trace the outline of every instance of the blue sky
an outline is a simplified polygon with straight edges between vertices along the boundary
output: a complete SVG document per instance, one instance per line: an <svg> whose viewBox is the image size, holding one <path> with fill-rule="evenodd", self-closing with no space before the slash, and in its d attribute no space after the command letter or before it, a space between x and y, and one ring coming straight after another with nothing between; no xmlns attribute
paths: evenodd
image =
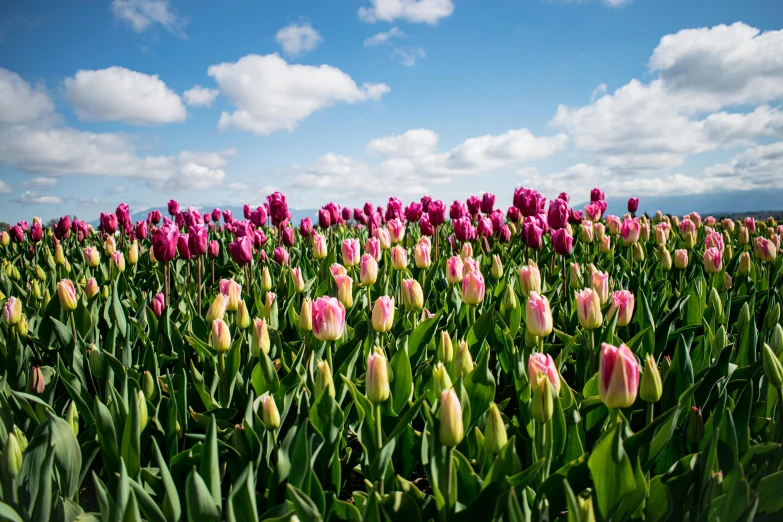
<svg viewBox="0 0 783 522"><path fill-rule="evenodd" d="M246 0L133 0L48 2L10 0L0 10L0 220L12 221L37 215L47 219L68 212L90 219L126 200L135 210L160 205L172 197L199 207L258 203L272 190L286 191L294 207L311 208L332 200L353 206L398 195L405 200L428 193L446 200L493 191L506 203L515 186L531 186L551 196L564 189L582 201L592 185L601 185L611 197L642 196L658 202L673 194L706 197L715 192L763 191L783 188L783 5L774 0L723 1L587 0L580 1L340 0L265 2Z"/></svg>

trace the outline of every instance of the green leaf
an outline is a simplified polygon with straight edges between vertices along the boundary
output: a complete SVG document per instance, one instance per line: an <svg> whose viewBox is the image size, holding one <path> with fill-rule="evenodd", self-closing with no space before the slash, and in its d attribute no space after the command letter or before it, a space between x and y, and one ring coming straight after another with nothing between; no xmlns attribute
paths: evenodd
<svg viewBox="0 0 783 522"><path fill-rule="evenodd" d="M402 348L395 353L390 362L393 374L393 380L391 383L392 400L390 406L395 415L399 414L410 399L413 393L412 376L410 361L406 350Z"/></svg>
<svg viewBox="0 0 783 522"><path fill-rule="evenodd" d="M598 508L604 517L608 518L610 514L624 499L628 495L636 489L636 482L630 461L622 445L621 431L617 425L598 442L588 460L588 465L594 482Z"/></svg>
<svg viewBox="0 0 783 522"><path fill-rule="evenodd" d="M214 415L212 415L207 430L201 457L200 475L204 480L208 487L216 507L220 508L222 502L220 472L220 464L218 456L217 421Z"/></svg>
<svg viewBox="0 0 783 522"><path fill-rule="evenodd" d="M199 474L194 469L188 474L186 485L186 501L188 520L192 521L207 522L219 522L220 516L218 509L215 504L210 491Z"/></svg>

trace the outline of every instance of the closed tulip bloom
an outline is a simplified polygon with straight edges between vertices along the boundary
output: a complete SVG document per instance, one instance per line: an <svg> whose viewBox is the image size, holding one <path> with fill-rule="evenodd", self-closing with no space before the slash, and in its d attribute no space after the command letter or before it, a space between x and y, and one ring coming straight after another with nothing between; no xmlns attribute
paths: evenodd
<svg viewBox="0 0 783 522"><path fill-rule="evenodd" d="M618 313L617 326L627 326L632 319L634 310L635 302L634 294L627 290L618 290L613 293L611 297L611 304L608 316L609 320L611 320L615 313Z"/></svg>
<svg viewBox="0 0 783 522"><path fill-rule="evenodd" d="M645 402L652 403L658 402L662 395L662 385L661 376L654 358L652 354L646 354L645 361L644 372L641 378L640 389L640 396Z"/></svg>
<svg viewBox="0 0 783 522"><path fill-rule="evenodd" d="M39 366L36 365L31 368L30 376L28 381L27 392L34 395L40 395L44 392L45 388L45 380L42 372Z"/></svg>
<svg viewBox="0 0 783 522"><path fill-rule="evenodd" d="M738 267L738 275L743 275L749 272L752 264L752 261L749 252L744 252L740 255L740 259Z"/></svg>
<svg viewBox="0 0 783 522"><path fill-rule="evenodd" d="M748 244L750 240L750 233L747 227L743 226L742 227L739 236L739 243L743 245Z"/></svg>
<svg viewBox="0 0 783 522"><path fill-rule="evenodd" d="M57 285L57 290L60 303L62 309L67 312L70 312L76 309L77 305L77 299L75 287L71 281L67 279L62 279Z"/></svg>
<svg viewBox="0 0 783 522"><path fill-rule="evenodd" d="M163 293L158 293L152 300L150 306L153 312L157 317L161 316L165 307L165 299Z"/></svg>
<svg viewBox="0 0 783 522"><path fill-rule="evenodd" d="M378 240L381 250L386 250L390 248L391 244L391 237L387 229L381 228L376 228L374 232L374 237Z"/></svg>
<svg viewBox="0 0 783 522"><path fill-rule="evenodd" d="M609 298L609 276L607 272L596 271L591 274L591 288L597 292L601 305L607 302Z"/></svg>
<svg viewBox="0 0 783 522"><path fill-rule="evenodd" d="M576 304L579 322L583 328L592 330L600 327L603 321L599 296L592 288L586 288L576 293Z"/></svg>
<svg viewBox="0 0 783 522"><path fill-rule="evenodd" d="M288 265L290 260L290 256L287 250L284 247L280 246L274 249L273 253L273 257L276 263L282 266L284 265Z"/></svg>
<svg viewBox="0 0 783 522"><path fill-rule="evenodd" d="M268 267L264 266L262 270L261 280L260 285L262 291L266 292L270 291L272 287L271 276Z"/></svg>
<svg viewBox="0 0 783 522"><path fill-rule="evenodd" d="M573 249L573 239L566 228L562 228L557 230L551 230L550 233L552 241L553 250L558 254L564 256L570 255Z"/></svg>
<svg viewBox="0 0 783 522"><path fill-rule="evenodd" d="M4 246L8 246L10 243L10 234L6 231L0 231L0 243Z"/></svg>
<svg viewBox="0 0 783 522"><path fill-rule="evenodd" d="M594 239L594 224L590 221L582 221L580 228L580 238L582 242L588 244L593 243Z"/></svg>
<svg viewBox="0 0 783 522"><path fill-rule="evenodd" d="M272 309L276 299L276 294L272 292L266 292L264 299L264 306L262 314L264 318L270 319L272 314Z"/></svg>
<svg viewBox="0 0 783 522"><path fill-rule="evenodd" d="M550 334L553 328L553 320L549 302L547 298L538 294L537 292L531 291L526 304L526 319L527 329L531 335L538 337L544 337Z"/></svg>
<svg viewBox="0 0 783 522"><path fill-rule="evenodd" d="M414 279L406 279L402 281L402 293L403 303L407 311L418 311L422 309L423 305L423 291L418 281Z"/></svg>
<svg viewBox="0 0 783 522"><path fill-rule="evenodd" d="M722 267L722 251L714 247L712 248L707 248L704 253L704 264L706 272L711 273L717 273L721 271Z"/></svg>
<svg viewBox="0 0 783 522"><path fill-rule="evenodd" d="M487 415L487 420L485 428L484 441L484 448L491 454L496 454L500 452L503 447L507 444L508 440L507 431L500 411L495 403L490 403Z"/></svg>
<svg viewBox="0 0 783 522"><path fill-rule="evenodd" d="M319 360L317 363L316 370L315 385L314 389L316 397L320 397L321 394L325 392L332 398L336 396L332 373L329 365L327 361Z"/></svg>
<svg viewBox="0 0 783 522"><path fill-rule="evenodd" d="M553 359L550 355L541 353L532 353L528 360L528 378L531 384L536 382L539 376L543 375L549 380L554 394L558 396L561 388L560 376Z"/></svg>
<svg viewBox="0 0 783 522"><path fill-rule="evenodd" d="M22 469L23 459L23 451L16 434L12 432L8 435L0 463L0 468L9 481L13 482L17 477Z"/></svg>
<svg viewBox="0 0 783 522"><path fill-rule="evenodd" d="M163 262L167 262L173 260L177 252L177 244L179 233L177 227L172 223L168 223L155 230L152 236L152 248L156 260Z"/></svg>
<svg viewBox="0 0 783 522"><path fill-rule="evenodd" d="M632 214L636 212L638 208L639 202L639 198L633 197L628 200L627 204L628 212L632 213Z"/></svg>
<svg viewBox="0 0 783 522"><path fill-rule="evenodd" d="M373 237L369 237L365 243L365 252L373 257L375 261L379 261L381 257L381 248L380 243L377 238Z"/></svg>
<svg viewBox="0 0 783 522"><path fill-rule="evenodd" d="M462 299L465 304L470 305L478 305L483 301L485 293L485 284L483 276L477 269L464 275L462 282Z"/></svg>
<svg viewBox="0 0 783 522"><path fill-rule="evenodd" d="M222 279L219 284L220 293L229 299L226 306L226 311L237 311L241 297L241 285L232 279Z"/></svg>
<svg viewBox="0 0 783 522"><path fill-rule="evenodd" d="M313 256L317 259L324 259L327 255L327 244L326 237L314 231L312 238L312 244Z"/></svg>
<svg viewBox="0 0 783 522"><path fill-rule="evenodd" d="M100 290L98 285L94 277L89 279L88 279L86 287L86 294L89 301L98 294Z"/></svg>
<svg viewBox="0 0 783 522"><path fill-rule="evenodd" d="M756 237L754 241L754 253L757 258L763 261L771 263L775 261L777 254L777 247L773 241L762 237Z"/></svg>
<svg viewBox="0 0 783 522"><path fill-rule="evenodd" d="M253 255L253 239L249 236L244 236L239 238L238 238L233 242L229 244L229 252L232 258L238 265L243 266L248 264L252 261Z"/></svg>
<svg viewBox="0 0 783 522"><path fill-rule="evenodd" d="M65 265L65 259L63 249L61 243L57 243L55 246L54 260L56 265L61 266Z"/></svg>
<svg viewBox="0 0 783 522"><path fill-rule="evenodd" d="M127 262L132 266L136 265L138 261L139 253L139 248L137 240L133 240L130 247L128 251Z"/></svg>
<svg viewBox="0 0 783 522"><path fill-rule="evenodd" d="M610 253L611 249L611 237L608 235L604 235L599 241L599 252L602 254L606 254Z"/></svg>
<svg viewBox="0 0 783 522"><path fill-rule="evenodd" d="M679 249L675 251L675 256L674 260L676 268L683 269L687 268L689 261L688 251L683 249Z"/></svg>
<svg viewBox="0 0 783 522"><path fill-rule="evenodd" d="M402 246L398 245L392 249L392 267L396 270L404 270L407 266L408 262L408 258L407 251Z"/></svg>
<svg viewBox="0 0 783 522"><path fill-rule="evenodd" d="M334 264L330 266L330 271L334 279L335 278L336 280L336 276L344 275L348 274L346 268L338 263Z"/></svg>
<svg viewBox="0 0 783 522"><path fill-rule="evenodd" d="M251 322L250 315L244 300L240 299L235 319L235 325L238 329L242 330L246 329L250 326Z"/></svg>
<svg viewBox="0 0 783 522"><path fill-rule="evenodd" d="M281 421L278 409L274 399L267 391L258 399L260 400L261 418L265 427L270 430L276 430L280 425Z"/></svg>
<svg viewBox="0 0 783 522"><path fill-rule="evenodd" d="M470 351L466 342L463 340L459 342L454 361L454 370L456 373L457 377L465 377L471 373L475 367L471 352Z"/></svg>
<svg viewBox="0 0 783 522"><path fill-rule="evenodd" d="M669 271L672 267L672 259L671 254L665 246L661 245L658 251L658 256L660 261L661 269L664 271Z"/></svg>
<svg viewBox="0 0 783 522"><path fill-rule="evenodd" d="M451 256L446 262L446 269L445 267L447 283L454 284L460 283L463 279L464 262L460 256Z"/></svg>
<svg viewBox="0 0 783 522"><path fill-rule="evenodd" d="M631 350L623 343L619 348L603 342L601 349L601 357L599 373L599 396L607 408L625 408L631 406L636 400L639 381L639 365Z"/></svg>
<svg viewBox="0 0 783 522"><path fill-rule="evenodd" d="M387 222L387 227L390 238L391 244L398 244L402 242L404 238L405 234L405 225L399 218L395 218Z"/></svg>
<svg viewBox="0 0 783 522"><path fill-rule="evenodd" d="M452 388L441 392L441 397L439 439L441 444L448 447L453 447L459 445L462 441L464 437L464 430L461 405L454 389Z"/></svg>
<svg viewBox="0 0 783 522"><path fill-rule="evenodd" d="M473 251L472 244L468 242L467 242L462 245L460 252L460 256L463 260L467 258L471 258L473 255Z"/></svg>
<svg viewBox="0 0 783 522"><path fill-rule="evenodd" d="M220 250L220 245L216 240L212 240L209 244L208 251L208 257L212 259L214 259L218 257Z"/></svg>
<svg viewBox="0 0 783 522"><path fill-rule="evenodd" d="M103 248L105 256L111 256L115 252L116 248L116 242L113 236L107 235L104 241ZM57 262L57 254L55 249L55 262ZM57 264L62 265L62 262ZM176 251L176 244L175 249Z"/></svg>
<svg viewBox="0 0 783 522"><path fill-rule="evenodd" d="M94 268L98 267L100 264L100 254L96 247L90 246L84 249L85 262L89 267Z"/></svg>
<svg viewBox="0 0 783 522"><path fill-rule="evenodd" d="M522 266L519 270L519 274L520 290L525 297L529 296L531 292L541 293L541 277L540 272L537 266L534 262L530 261L527 265Z"/></svg>
<svg viewBox="0 0 783 522"><path fill-rule="evenodd" d="M362 256L360 263L360 280L363 285L371 285L376 282L378 274L378 267L377 262L373 256L367 253Z"/></svg>
<svg viewBox="0 0 783 522"><path fill-rule="evenodd" d="M231 343L231 337L228 325L222 319L216 319L210 324L212 325L211 338L211 347L219 354L227 352L229 350Z"/></svg>
<svg viewBox="0 0 783 522"><path fill-rule="evenodd" d="M268 355L271 346L267 323L264 319L257 318L253 320L250 344L250 352L253 357L260 357L261 354Z"/></svg>
<svg viewBox="0 0 783 522"><path fill-rule="evenodd" d="M290 268L290 273L292 281L292 284L296 293L303 293L305 286L305 282L303 278L302 272L300 268L296 267L297 268Z"/></svg>
<svg viewBox="0 0 783 522"><path fill-rule="evenodd" d="M634 244L634 243L638 242L640 235L640 222L636 219L626 219L622 224L620 230L621 237L626 245Z"/></svg>
<svg viewBox="0 0 783 522"><path fill-rule="evenodd" d="M207 322L211 324L214 320L223 319L229 303L229 297L221 293L215 296L215 298L209 308L205 318Z"/></svg>
<svg viewBox="0 0 783 522"><path fill-rule="evenodd" d="M421 269L427 268L431 265L430 248L431 250L429 238L422 237L417 243L414 249L414 260L417 267Z"/></svg>
<svg viewBox="0 0 783 522"><path fill-rule="evenodd" d="M441 330L440 337L440 341L438 345L438 351L437 353L439 361L445 364L449 363L453 360L454 354L453 344L447 330ZM783 347L783 342L781 344Z"/></svg>
<svg viewBox="0 0 783 522"><path fill-rule="evenodd" d="M387 400L390 396L390 390L388 372L388 362L383 352L379 347L375 347L373 351L369 354L367 361L367 369L365 387L366 385L366 395L369 400L374 403L381 403Z"/></svg>
<svg viewBox="0 0 783 522"><path fill-rule="evenodd" d="M432 391L438 396L445 390L452 388L452 382L447 370L443 363L439 362L434 365L432 372Z"/></svg>
<svg viewBox="0 0 783 522"><path fill-rule="evenodd" d="M353 304L353 298L352 289L353 279L347 275L339 275L335 277L335 281L337 288L337 299L347 308L351 308Z"/></svg>
<svg viewBox="0 0 783 522"><path fill-rule="evenodd" d="M376 301L373 308L372 317L372 323L373 329L377 332L386 332L390 331L393 325L394 315L394 298L387 296L381 296Z"/></svg>
<svg viewBox="0 0 783 522"><path fill-rule="evenodd" d="M312 302L312 325L313 333L318 340L323 341L332 341L342 337L345 325L345 319L346 313L344 305L335 298L327 297L321 297Z"/></svg>
<svg viewBox="0 0 783 522"><path fill-rule="evenodd" d="M302 300L299 318L299 327L302 331L306 332L312 330L312 302L306 298Z"/></svg>
<svg viewBox="0 0 783 522"><path fill-rule="evenodd" d="M121 251L115 251L111 256L111 262L112 266L116 268L119 272L123 272L125 269L125 259Z"/></svg>
<svg viewBox="0 0 783 522"><path fill-rule="evenodd" d="M9 296L6 301L3 308L3 322L10 326L14 326L21 320L22 314L22 304L20 300L12 296Z"/></svg>
<svg viewBox="0 0 783 522"><path fill-rule="evenodd" d="M343 240L341 248L343 264L347 267L352 267L359 264L361 253L361 247L358 239L352 238Z"/></svg>
<svg viewBox="0 0 783 522"><path fill-rule="evenodd" d="M495 279L500 279L503 275L503 269L501 260L499 255L495 254L492 259L491 272L490 270L491 276Z"/></svg>

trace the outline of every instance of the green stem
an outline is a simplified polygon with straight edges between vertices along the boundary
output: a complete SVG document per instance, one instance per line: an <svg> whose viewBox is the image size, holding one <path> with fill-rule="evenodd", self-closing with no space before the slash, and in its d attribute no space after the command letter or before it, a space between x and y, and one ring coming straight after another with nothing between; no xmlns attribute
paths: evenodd
<svg viewBox="0 0 783 522"><path fill-rule="evenodd" d="M647 408L646 415L647 425L649 425L653 423L654 419L654 403L651 402L647 404Z"/></svg>
<svg viewBox="0 0 783 522"><path fill-rule="evenodd" d="M221 390L222 391L220 399L221 406L227 407L226 401L228 396L227 389L227 383L225 377L225 355L221 352L218 356L218 365L220 378Z"/></svg>
<svg viewBox="0 0 783 522"><path fill-rule="evenodd" d="M613 429L615 426L619 426L620 420L620 409L618 408L614 408L610 409L610 420L609 429Z"/></svg>
<svg viewBox="0 0 783 522"><path fill-rule="evenodd" d="M377 403L375 406L375 419L376 439L376 443L378 450L379 455L383 446L383 435L381 423L381 404ZM378 480L379 484L379 491L382 497L384 494L384 475L386 470L381 470L381 475Z"/></svg>
<svg viewBox="0 0 783 522"><path fill-rule="evenodd" d="M447 449L446 476L446 491L444 496L445 500L444 520L448 522L451 509L451 495L453 484L452 486L453 463L453 455L454 447L450 446Z"/></svg>
<svg viewBox="0 0 783 522"><path fill-rule="evenodd" d="M783 387L777 389L778 399L778 421L777 438L776 442L783 443Z"/></svg>
<svg viewBox="0 0 783 522"><path fill-rule="evenodd" d="M588 338L589 354L589 378L592 378L595 373L595 345L594 334L593 330L588 330L587 333Z"/></svg>

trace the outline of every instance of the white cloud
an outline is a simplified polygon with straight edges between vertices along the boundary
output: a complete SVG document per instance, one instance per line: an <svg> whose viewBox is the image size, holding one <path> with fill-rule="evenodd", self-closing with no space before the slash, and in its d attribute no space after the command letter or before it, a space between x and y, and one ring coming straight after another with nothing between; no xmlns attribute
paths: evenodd
<svg viewBox="0 0 783 522"><path fill-rule="evenodd" d="M568 131L577 148L594 154L598 164L633 173L669 169L682 165L687 156L744 144L758 138L783 138L782 111L765 105L752 106L783 99L783 31L761 32L744 24L738 23L729 26L685 30L663 37L650 58L650 69L659 75L647 84L635 79L609 94L602 95L584 107L574 108L560 105L551 123ZM739 109L733 113L725 109Z"/></svg>
<svg viewBox="0 0 783 522"><path fill-rule="evenodd" d="M168 0L113 0L111 6L112 11L115 17L129 23L136 32L142 32L155 24L159 24L172 33L180 33L182 28L188 21L176 15L170 8Z"/></svg>
<svg viewBox="0 0 783 522"><path fill-rule="evenodd" d="M221 184L227 177L221 167L232 152L208 153L183 151L177 156L138 156L131 138L124 134L83 132L69 127L44 129L36 129L23 126L16 126L0 131L0 160L16 168L32 174L44 174L52 176L77 175L125 178L145 181L148 186L159 190L188 189L206 189Z"/></svg>
<svg viewBox="0 0 783 522"><path fill-rule="evenodd" d="M66 78L64 84L66 97L80 119L90 121L121 121L136 125L168 123L185 120L187 112L179 96L165 85L156 75L149 75L116 66L101 70L79 70L73 78Z"/></svg>
<svg viewBox="0 0 783 522"><path fill-rule="evenodd" d="M64 200L59 197L53 196L43 196L31 191L26 191L18 197L15 201L22 204L50 204L54 205L59 204L63 204Z"/></svg>
<svg viewBox="0 0 783 522"><path fill-rule="evenodd" d="M712 166L704 170L705 176L716 179L722 188L726 190L766 189L783 188L783 142L779 142L750 148L732 157L728 162Z"/></svg>
<svg viewBox="0 0 783 522"><path fill-rule="evenodd" d="M286 55L290 57L296 57L313 51L323 41L323 37L308 23L302 24L291 24L280 29L276 35L276 40Z"/></svg>
<svg viewBox="0 0 783 522"><path fill-rule="evenodd" d="M391 57L400 61L405 67L411 67L415 65L418 58L426 58L426 53L422 47L415 46L417 47L394 47Z"/></svg>
<svg viewBox="0 0 783 522"><path fill-rule="evenodd" d="M626 5L632 1L630 0L603 0L603 3L611 7L620 7Z"/></svg>
<svg viewBox="0 0 783 522"><path fill-rule="evenodd" d="M55 109L54 104L45 89L41 86L33 88L16 73L0 67L0 123L22 123L52 117Z"/></svg>
<svg viewBox="0 0 783 522"><path fill-rule="evenodd" d="M110 193L115 194L123 193L127 191L127 186L121 185L116 185L109 190Z"/></svg>
<svg viewBox="0 0 783 522"><path fill-rule="evenodd" d="M413 158L427 156L435 151L438 141L438 136L434 131L427 129L412 129L401 135L394 135L387 137L374 139L367 146L368 153L387 157L392 157Z"/></svg>
<svg viewBox="0 0 783 522"><path fill-rule="evenodd" d="M0 180L0 194L8 194L12 193L12 191L11 187L7 183L2 180Z"/></svg>
<svg viewBox="0 0 783 522"><path fill-rule="evenodd" d="M34 190L51 190L56 187L58 182L57 178L49 177L36 177L30 180L29 180L22 183L23 186L28 187Z"/></svg>
<svg viewBox="0 0 783 522"><path fill-rule="evenodd" d="M214 78L220 89L238 108L232 113L222 112L218 126L221 131L233 129L250 131L259 134L270 134L280 130L293 130L299 122L314 112L340 102L352 104L379 99L391 90L387 85L380 83L366 83L359 87L350 76L339 69L328 65L315 66L290 64L275 53L270 55L248 55L233 63L229 62L209 67L208 74Z"/></svg>
<svg viewBox="0 0 783 522"><path fill-rule="evenodd" d="M366 22L373 23L380 21L392 22L398 19L416 23L436 24L440 19L450 16L454 10L453 0L370 0L371 7L364 6L359 9L358 13L361 20Z"/></svg>
<svg viewBox="0 0 783 522"><path fill-rule="evenodd" d="M403 38L407 36L402 30L395 26L388 31L376 33L376 34L364 40L364 47L376 46L388 43L395 38Z"/></svg>
<svg viewBox="0 0 783 522"><path fill-rule="evenodd" d="M186 103L191 106L206 107L210 107L213 102L220 92L215 89L211 89L205 88L199 85L197 85L183 93L183 97Z"/></svg>

